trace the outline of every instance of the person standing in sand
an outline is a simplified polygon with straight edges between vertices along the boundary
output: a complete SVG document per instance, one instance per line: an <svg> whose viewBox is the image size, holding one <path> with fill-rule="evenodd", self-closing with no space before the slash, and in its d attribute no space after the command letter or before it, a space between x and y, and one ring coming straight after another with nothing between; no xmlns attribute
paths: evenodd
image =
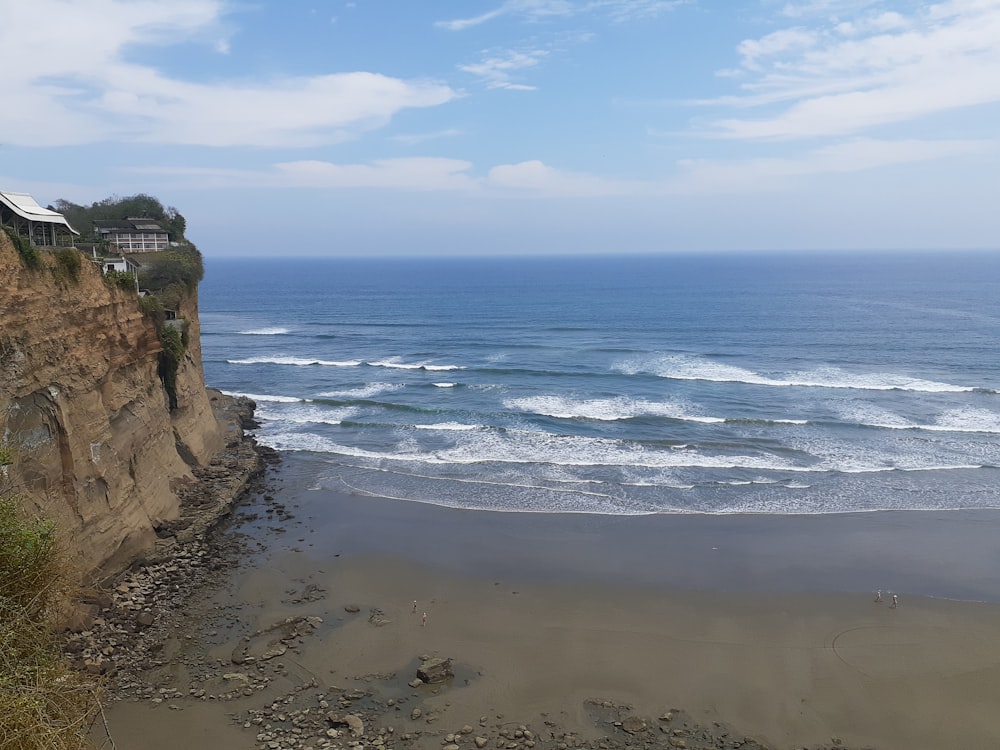
<svg viewBox="0 0 1000 750"><path fill-rule="evenodd" d="M412 607L412 612L415 613L417 612L417 600L413 600Z"/></svg>
<svg viewBox="0 0 1000 750"><path fill-rule="evenodd" d="M898 598L896 594L892 594L890 608L896 608L898 604Z"/></svg>
<svg viewBox="0 0 1000 750"><path fill-rule="evenodd" d="M878 590L875 597L874 601L877 603L881 603L882 601L882 595L881 590Z"/></svg>
<svg viewBox="0 0 1000 750"><path fill-rule="evenodd" d="M422 627L426 626L427 620L427 613L423 611L422 616Z"/></svg>

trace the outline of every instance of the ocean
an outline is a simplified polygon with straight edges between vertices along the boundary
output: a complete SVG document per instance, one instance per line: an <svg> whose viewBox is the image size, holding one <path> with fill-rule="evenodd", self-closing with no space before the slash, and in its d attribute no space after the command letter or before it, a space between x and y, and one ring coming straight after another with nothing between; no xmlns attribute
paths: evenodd
<svg viewBox="0 0 1000 750"><path fill-rule="evenodd" d="M615 515L674 514L826 514L897 510L1000 508L1000 255L984 253L851 253L432 259L208 258L200 295L204 363L207 384L257 401L258 441L307 462L312 489L478 510Z"/></svg>

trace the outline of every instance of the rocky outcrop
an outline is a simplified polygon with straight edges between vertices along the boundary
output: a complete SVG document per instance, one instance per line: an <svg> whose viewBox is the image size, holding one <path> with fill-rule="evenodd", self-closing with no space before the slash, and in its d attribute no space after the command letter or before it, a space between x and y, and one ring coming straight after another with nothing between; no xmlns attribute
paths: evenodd
<svg viewBox="0 0 1000 750"><path fill-rule="evenodd" d="M55 521L67 551L83 576L113 572L155 546L157 529L179 517L178 491L193 480L192 470L206 465L231 437L232 425L223 426L215 417L203 378L196 299L187 300L180 311L190 324L189 344L177 375L177 406L172 412L158 373L159 338L151 321L141 314L134 294L105 285L98 268L85 261L76 281L61 279L47 268L27 270L5 235L0 232L0 446L10 450L14 460L4 470L7 482L22 496L29 510ZM55 261L43 252L46 265Z"/></svg>

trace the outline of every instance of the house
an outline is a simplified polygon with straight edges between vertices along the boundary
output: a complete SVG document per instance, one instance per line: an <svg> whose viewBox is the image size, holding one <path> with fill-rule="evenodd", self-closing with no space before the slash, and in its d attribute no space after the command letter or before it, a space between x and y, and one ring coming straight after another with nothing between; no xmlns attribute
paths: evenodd
<svg viewBox="0 0 1000 750"><path fill-rule="evenodd" d="M73 246L75 237L81 234L70 225L62 214L40 206L30 194L17 192L0 191L0 224L10 228L18 235L25 238L34 246Z"/></svg>
<svg viewBox="0 0 1000 750"><path fill-rule="evenodd" d="M99 245L91 243L81 243L76 246L83 254L89 255L92 262L101 268L102 274L106 275L113 271L130 275L134 279L136 291L138 293L139 274L140 264L124 256L107 256L101 253Z"/></svg>
<svg viewBox="0 0 1000 750"><path fill-rule="evenodd" d="M122 256L118 257L109 256L104 257L100 260L102 271L106 273L113 271L130 274L137 278L139 271L139 265L133 261Z"/></svg>
<svg viewBox="0 0 1000 750"><path fill-rule="evenodd" d="M116 248L119 253L133 253L154 252L168 249L170 245L168 233L157 223L151 219L131 217L123 220L94 220L95 232L100 239L105 241Z"/></svg>

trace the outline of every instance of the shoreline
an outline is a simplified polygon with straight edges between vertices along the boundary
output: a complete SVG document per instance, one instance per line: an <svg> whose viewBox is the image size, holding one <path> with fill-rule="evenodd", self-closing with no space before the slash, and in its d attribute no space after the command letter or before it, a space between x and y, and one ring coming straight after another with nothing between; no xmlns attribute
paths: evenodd
<svg viewBox="0 0 1000 750"><path fill-rule="evenodd" d="M776 578L767 571L808 558L816 531L769 550L767 546L796 525L777 524L762 537L760 524L743 525L744 545L768 558L740 590L690 586L693 573L715 578L747 561L738 555L721 566L704 543L722 537L738 549L736 528L709 518L674 529L672 559L694 556L680 568L642 577L632 564L652 550L669 550L660 527L636 536L636 524L592 518L505 518L412 503L311 490L307 463L288 455L265 483L241 502L222 537L238 547L240 558L185 603L172 629L157 621L143 633L156 645L146 672L134 678L130 699L107 707L108 722L119 750L210 746L221 750L365 746L420 750L445 746L564 750L568 748L879 748L993 747L1000 742L1000 718L984 708L1000 698L1000 604L927 598L903 588L898 609L874 603L868 589L818 590L807 569ZM908 543L934 529L933 519L901 528L897 516L883 529L855 528L892 568L887 540L902 533ZM441 685L415 683L420 657L451 658L455 676ZM820 524L831 543L853 549L858 539L837 536L838 525ZM825 563L843 574L859 566L855 560L835 559ZM349 715L360 720L364 736L352 736Z"/></svg>
<svg viewBox="0 0 1000 750"><path fill-rule="evenodd" d="M1000 570L995 566L996 531L1000 526L1000 510L936 511L883 511L868 513L773 515L745 514L662 514L643 516L495 512L459 509L425 503L357 495L316 488L313 461L290 453L282 464L283 493L289 502L308 508L312 517L297 546L318 559L331 550L346 556L362 552L407 557L444 570L477 571L484 575L515 575L550 580L641 584L671 588L727 592L847 592L864 596L879 589L949 600L1000 602Z"/></svg>

